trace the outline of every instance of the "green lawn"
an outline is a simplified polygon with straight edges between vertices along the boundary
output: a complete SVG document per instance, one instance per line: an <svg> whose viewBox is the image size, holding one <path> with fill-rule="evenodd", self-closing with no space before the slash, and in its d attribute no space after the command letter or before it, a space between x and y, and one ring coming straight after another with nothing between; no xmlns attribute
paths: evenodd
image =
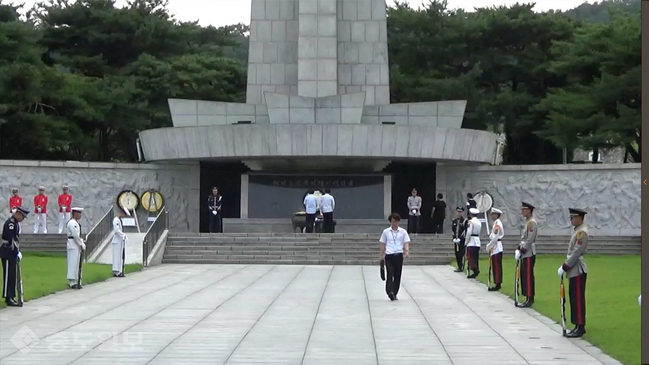
<svg viewBox="0 0 649 365"><path fill-rule="evenodd" d="M627 365L641 364L641 308L638 304L637 299L641 292L641 256L607 256L585 255L588 272L586 291L587 315L587 332L584 339L593 344L609 355ZM537 257L535 269L536 293L534 309L561 324L561 314L559 296L560 279L556 273L566 256L559 255L542 255ZM503 259L503 285L501 292L513 298L514 286L515 262L513 255L506 255ZM566 294L566 322L569 330L574 327L570 320L570 309L568 289L568 280L564 279ZM481 272L477 280L486 284L488 269L487 259L483 258L480 263ZM519 300L525 300L522 295Z"/></svg>
<svg viewBox="0 0 649 365"><path fill-rule="evenodd" d="M68 290L66 277L67 269L66 258L64 254L54 254L35 252L24 252L21 267L25 301L38 298L63 290ZM112 277L111 265L88 263L84 263L83 268L83 278L82 285L100 282ZM126 273L138 271L142 269L142 265L126 265ZM3 299L0 303L0 308L7 307Z"/></svg>

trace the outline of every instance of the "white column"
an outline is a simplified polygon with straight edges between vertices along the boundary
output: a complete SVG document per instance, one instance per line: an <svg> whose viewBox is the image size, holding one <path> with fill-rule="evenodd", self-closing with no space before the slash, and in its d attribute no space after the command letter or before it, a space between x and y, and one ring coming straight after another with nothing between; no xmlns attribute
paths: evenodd
<svg viewBox="0 0 649 365"><path fill-rule="evenodd" d="M387 219L387 218L392 212L391 204L392 200L392 175L384 175L384 218Z"/></svg>
<svg viewBox="0 0 649 365"><path fill-rule="evenodd" d="M248 204L249 198L248 200L249 190L249 176L246 174L241 174L241 186L240 219L248 219Z"/></svg>

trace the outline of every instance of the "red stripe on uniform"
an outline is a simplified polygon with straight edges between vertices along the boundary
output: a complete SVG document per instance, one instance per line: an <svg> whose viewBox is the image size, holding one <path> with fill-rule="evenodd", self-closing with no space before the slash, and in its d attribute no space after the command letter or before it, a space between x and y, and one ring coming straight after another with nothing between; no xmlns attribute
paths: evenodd
<svg viewBox="0 0 649 365"><path fill-rule="evenodd" d="M532 292L531 289L531 258L526 258L527 266L527 297L530 297Z"/></svg>
<svg viewBox="0 0 649 365"><path fill-rule="evenodd" d="M579 277L576 277L576 281L577 301L577 321L579 325L583 324L582 315L581 291L581 276L577 276Z"/></svg>

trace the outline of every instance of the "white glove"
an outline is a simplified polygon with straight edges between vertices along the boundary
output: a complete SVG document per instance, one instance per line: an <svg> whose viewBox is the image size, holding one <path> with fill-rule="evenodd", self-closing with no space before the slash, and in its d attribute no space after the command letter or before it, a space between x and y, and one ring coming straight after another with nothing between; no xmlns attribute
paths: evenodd
<svg viewBox="0 0 649 365"><path fill-rule="evenodd" d="M453 239L454 244L455 243L459 243L459 239Z"/></svg>
<svg viewBox="0 0 649 365"><path fill-rule="evenodd" d="M43 210L42 209L41 207L38 207L37 210L39 213Z"/></svg>
<svg viewBox="0 0 649 365"><path fill-rule="evenodd" d="M518 260L520 259L521 255L520 250L516 250L515 253L515 259Z"/></svg>
<svg viewBox="0 0 649 365"><path fill-rule="evenodd" d="M641 294L638 298L638 302L640 306L641 304Z"/></svg>
<svg viewBox="0 0 649 365"><path fill-rule="evenodd" d="M212 211L213 216L214 215L217 215L217 211Z"/></svg>
<svg viewBox="0 0 649 365"><path fill-rule="evenodd" d="M18 252L18 256L17 254L18 260L22 260L22 253L20 252Z"/></svg>
<svg viewBox="0 0 649 365"><path fill-rule="evenodd" d="M557 272L559 277L562 277L565 272L562 266L560 267L559 268Z"/></svg>
<svg viewBox="0 0 649 365"><path fill-rule="evenodd" d="M82 243L81 247L84 252L86 250L86 246L85 243Z"/></svg>

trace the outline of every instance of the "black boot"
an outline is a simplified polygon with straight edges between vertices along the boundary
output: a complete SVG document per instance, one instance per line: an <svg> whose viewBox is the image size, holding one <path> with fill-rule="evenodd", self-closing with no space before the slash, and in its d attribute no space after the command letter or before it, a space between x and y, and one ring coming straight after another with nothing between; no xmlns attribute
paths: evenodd
<svg viewBox="0 0 649 365"><path fill-rule="evenodd" d="M585 327L585 325L577 325L574 330L566 334L566 337L569 338L579 338L583 336L586 332Z"/></svg>
<svg viewBox="0 0 649 365"><path fill-rule="evenodd" d="M388 293L388 296L391 301L394 301L395 299L395 297L393 293Z"/></svg>
<svg viewBox="0 0 649 365"><path fill-rule="evenodd" d="M12 298L7 298L6 297L5 302L8 307L17 307L19 306L17 302Z"/></svg>
<svg viewBox="0 0 649 365"><path fill-rule="evenodd" d="M524 308L528 308L532 306L534 302L534 297L528 297L526 301L523 303L519 305L519 307Z"/></svg>
<svg viewBox="0 0 649 365"><path fill-rule="evenodd" d="M495 286L488 289L488 291L499 291L501 289L501 285L499 284L495 285Z"/></svg>

